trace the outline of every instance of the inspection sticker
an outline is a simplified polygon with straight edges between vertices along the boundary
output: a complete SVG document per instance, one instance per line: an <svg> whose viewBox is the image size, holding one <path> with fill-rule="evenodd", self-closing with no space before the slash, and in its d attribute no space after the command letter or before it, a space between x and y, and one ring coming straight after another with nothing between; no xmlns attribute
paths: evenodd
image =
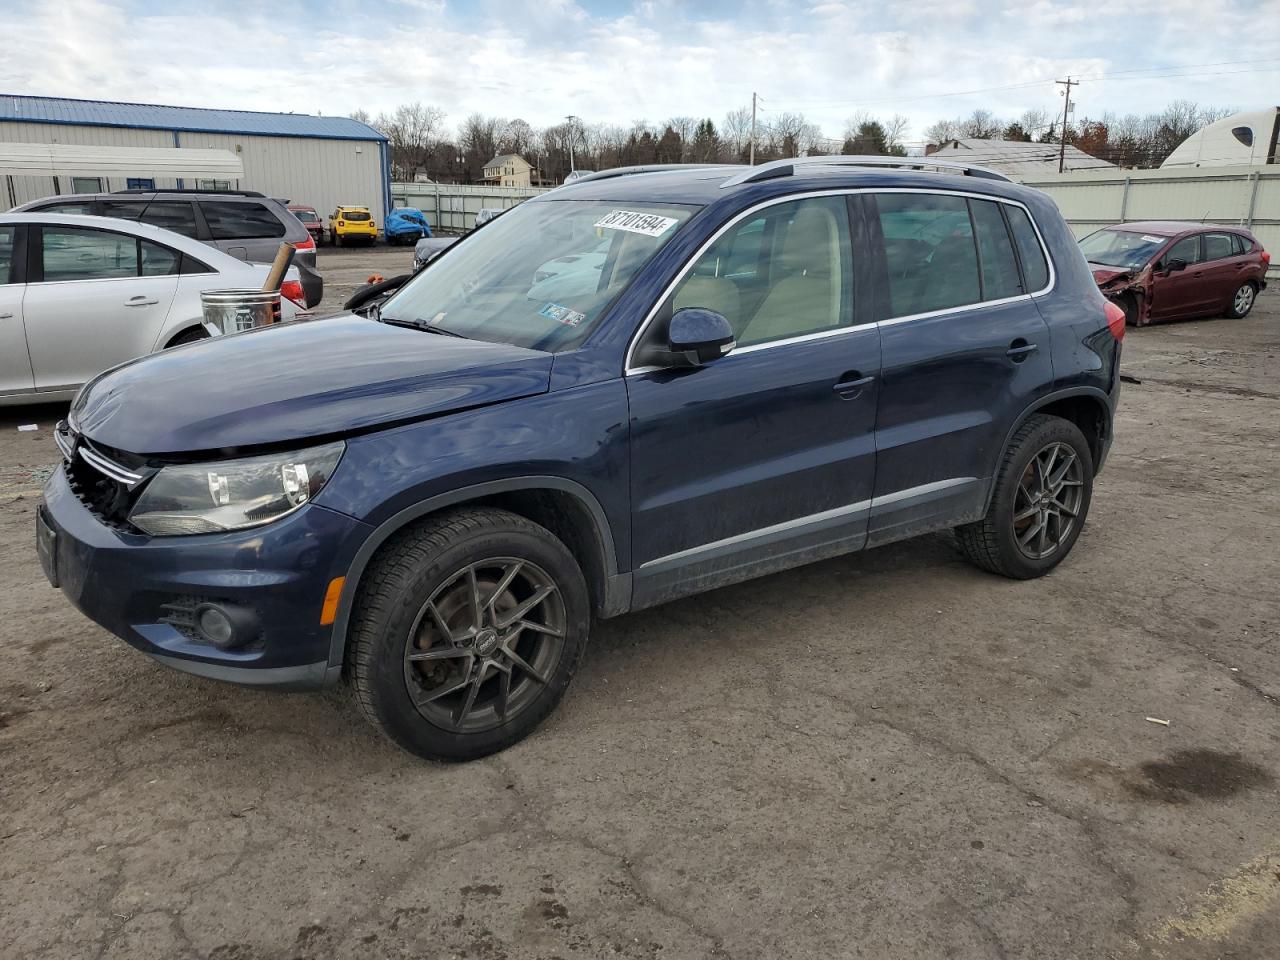
<svg viewBox="0 0 1280 960"><path fill-rule="evenodd" d="M1157 236L1142 235L1141 239L1147 242L1158 243L1162 242L1165 238Z"/></svg>
<svg viewBox="0 0 1280 960"><path fill-rule="evenodd" d="M677 219L651 214L621 210L614 210L595 223L595 227L626 231L653 237L660 236L677 223Z"/></svg>
<svg viewBox="0 0 1280 960"><path fill-rule="evenodd" d="M576 326L585 319L585 315L560 304L552 303L547 303L539 310L539 314L543 316L569 326Z"/></svg>

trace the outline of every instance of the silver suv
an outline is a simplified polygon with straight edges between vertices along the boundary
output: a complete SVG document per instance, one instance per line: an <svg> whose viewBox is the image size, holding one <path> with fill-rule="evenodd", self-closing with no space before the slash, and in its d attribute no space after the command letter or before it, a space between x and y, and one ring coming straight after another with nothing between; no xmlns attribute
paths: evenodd
<svg viewBox="0 0 1280 960"><path fill-rule="evenodd" d="M12 212L35 211L50 213L104 216L144 222L191 237L246 262L271 263L282 241L286 240L298 247L295 259L308 308L316 306L323 297L323 280L317 270L315 243L305 226L287 208L287 203L250 191L167 190L128 190L111 193L64 195L32 201L15 208Z"/></svg>

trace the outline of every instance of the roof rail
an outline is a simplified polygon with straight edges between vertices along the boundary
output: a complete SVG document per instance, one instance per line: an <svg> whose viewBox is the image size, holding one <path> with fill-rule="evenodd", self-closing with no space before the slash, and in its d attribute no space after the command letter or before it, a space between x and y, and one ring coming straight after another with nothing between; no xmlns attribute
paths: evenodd
<svg viewBox="0 0 1280 960"><path fill-rule="evenodd" d="M246 190L219 189L179 188L131 188L120 190L112 191L113 194L154 194L161 193L184 194L216 194L249 197L266 197L261 192Z"/></svg>
<svg viewBox="0 0 1280 960"><path fill-rule="evenodd" d="M795 175L799 168L815 166L882 167L916 169L937 168L941 170L955 170L972 177L1010 182L1009 178L988 168L947 160L937 160L927 157L856 156L835 155L792 158L773 161L754 167L727 179L720 186L724 188Z"/></svg>
<svg viewBox="0 0 1280 960"><path fill-rule="evenodd" d="M637 174L667 172L682 170L686 171L736 168L740 165L728 164L698 163L673 163L669 164L650 164L613 168L591 173L570 182L575 184Z"/></svg>

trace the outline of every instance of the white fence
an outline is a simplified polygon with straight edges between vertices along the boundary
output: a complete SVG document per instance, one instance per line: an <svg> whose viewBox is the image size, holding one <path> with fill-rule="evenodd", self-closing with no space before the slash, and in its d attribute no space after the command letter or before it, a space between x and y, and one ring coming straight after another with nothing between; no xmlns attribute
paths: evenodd
<svg viewBox="0 0 1280 960"><path fill-rule="evenodd" d="M530 188L483 185L464 185L429 183L392 183L393 206L421 209L434 231L463 232L474 227L476 214L483 208L507 209L529 198L545 192L550 188Z"/></svg>
<svg viewBox="0 0 1280 960"><path fill-rule="evenodd" d="M1047 192L1055 201L1077 237L1107 225L1137 220L1179 220L1247 226L1273 256L1269 275L1275 276L1280 269L1280 165L1272 165L1134 170L1098 170L1021 178L1024 184Z"/></svg>

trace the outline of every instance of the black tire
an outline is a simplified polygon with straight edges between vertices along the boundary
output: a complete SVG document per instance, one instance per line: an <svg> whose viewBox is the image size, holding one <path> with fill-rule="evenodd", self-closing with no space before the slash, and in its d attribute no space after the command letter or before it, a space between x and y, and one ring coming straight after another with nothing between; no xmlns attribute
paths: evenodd
<svg viewBox="0 0 1280 960"><path fill-rule="evenodd" d="M411 753L430 760L465 761L496 753L529 735L559 703L581 661L589 631L590 603L583 574L569 550L545 528L508 511L489 508L458 508L426 519L391 538L363 577L353 613L347 649L346 673L364 715L391 740ZM545 604L556 602L557 615L543 617L538 630L523 630L529 616L538 616L544 605L514 615L516 640L498 640L500 605L520 602L515 574L503 590L504 564L534 572L555 589ZM501 697L502 671L488 673L487 658L505 655L508 644L521 653L513 661L525 669L506 670L510 703ZM466 595L481 598L471 606L450 606L451 591L465 587ZM490 621L466 639L475 609L489 610ZM442 643L441 628L455 631ZM426 661L426 651L445 655Z"/></svg>
<svg viewBox="0 0 1280 960"><path fill-rule="evenodd" d="M343 309L347 311L356 311L365 307L378 298L384 299L413 277L413 273L398 275L373 284L369 284L357 290L343 305Z"/></svg>
<svg viewBox="0 0 1280 960"><path fill-rule="evenodd" d="M343 241L341 236L335 233L333 239L333 244L335 248L339 248L343 246Z"/></svg>
<svg viewBox="0 0 1280 960"><path fill-rule="evenodd" d="M1256 301L1256 296L1259 288L1253 281L1247 281L1235 289L1225 311L1225 317L1233 319L1241 319L1249 315Z"/></svg>
<svg viewBox="0 0 1280 960"><path fill-rule="evenodd" d="M174 347L211 338L209 332L202 327L192 327L180 333L169 341L166 347Z"/></svg>
<svg viewBox="0 0 1280 960"><path fill-rule="evenodd" d="M1134 327L1138 325L1139 318L1138 311L1138 302L1136 298L1133 294L1123 294L1117 297L1111 298L1113 302L1123 310L1125 317L1126 326Z"/></svg>
<svg viewBox="0 0 1280 960"><path fill-rule="evenodd" d="M1093 460L1087 441L1077 425L1057 417L1037 414L1030 417L1014 434L1002 460L986 516L979 521L955 528L958 542L967 558L982 569L1014 579L1031 579L1048 573L1069 554L1087 519L1093 483ZM1041 474L1033 463L1053 449L1066 461L1065 447L1077 460L1062 465L1065 486L1059 486L1059 496L1067 496L1070 503L1044 500L1076 514L1068 521L1060 511L1055 522L1052 507L1038 505L1025 488L1030 477L1032 486ZM1046 555L1037 556L1036 545L1052 548ZM1019 540L1029 535L1033 541L1030 547L1020 546ZM1014 515L1030 511L1032 515L1020 520ZM1057 543L1047 544L1048 535L1056 535ZM1078 490L1078 494L1061 494L1062 490ZM1037 524L1043 524L1044 534L1039 534ZM1058 467L1049 470L1056 475Z"/></svg>

